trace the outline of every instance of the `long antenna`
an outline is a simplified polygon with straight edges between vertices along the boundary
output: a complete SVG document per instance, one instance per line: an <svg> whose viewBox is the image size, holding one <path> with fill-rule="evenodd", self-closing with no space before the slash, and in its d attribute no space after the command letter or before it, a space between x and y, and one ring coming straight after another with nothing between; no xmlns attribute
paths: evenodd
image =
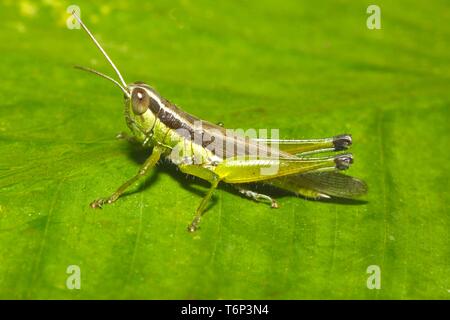
<svg viewBox="0 0 450 320"><path fill-rule="evenodd" d="M93 69L81 66L76 65L74 68L88 72L95 74L108 80L109 80L115 84L129 97L130 97L130 93L118 82L114 79L100 72Z"/></svg>
<svg viewBox="0 0 450 320"><path fill-rule="evenodd" d="M89 30L84 24L81 20L76 14L73 10L72 14L80 24L93 41L98 48L102 53L110 64L118 76L121 82L125 88L127 87L126 83L123 78L118 69L113 62L109 57L105 51L98 42Z"/></svg>

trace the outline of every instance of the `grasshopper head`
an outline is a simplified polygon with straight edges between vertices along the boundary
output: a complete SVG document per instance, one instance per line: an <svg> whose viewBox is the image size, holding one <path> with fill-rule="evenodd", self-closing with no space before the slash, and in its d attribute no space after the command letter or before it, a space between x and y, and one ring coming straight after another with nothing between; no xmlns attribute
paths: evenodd
<svg viewBox="0 0 450 320"><path fill-rule="evenodd" d="M153 128L162 104L161 98L151 87L144 83L140 82L136 82L127 86L127 91L130 93L124 95L125 103L125 116L127 124L136 136L138 139L143 140L149 137Z"/></svg>
<svg viewBox="0 0 450 320"><path fill-rule="evenodd" d="M157 115L162 104L160 96L146 84L141 82L137 82L127 85L120 72L108 55L87 27L86 27L74 10L72 14L86 32L116 73L118 77L118 81L107 75L92 69L84 67L76 66L76 68L95 74L112 82L124 93L125 105L125 115L127 124L139 140L146 142L153 136L153 128L156 123Z"/></svg>

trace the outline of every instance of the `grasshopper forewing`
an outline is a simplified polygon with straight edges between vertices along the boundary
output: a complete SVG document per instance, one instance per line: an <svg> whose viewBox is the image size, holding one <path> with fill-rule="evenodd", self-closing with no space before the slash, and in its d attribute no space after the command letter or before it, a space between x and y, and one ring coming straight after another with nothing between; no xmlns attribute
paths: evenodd
<svg viewBox="0 0 450 320"><path fill-rule="evenodd" d="M244 195L258 201L268 201L274 208L278 207L277 202L269 196L249 190L247 184L252 183L265 183L310 198L322 198L337 197L352 198L367 193L367 185L362 181L338 172L347 169L353 161L352 154L340 154L333 156L312 157L323 152L345 151L352 143L351 136L347 134L340 135L330 138L306 140L275 140L250 138L233 133L221 126L210 123L185 112L164 98L148 85L142 82L126 83L117 68L92 34L77 15L73 14L118 75L119 81L89 68L77 67L107 79L119 87L124 94L125 120L133 135L130 137L146 147L152 148L152 153L142 166L136 175L120 186L111 196L93 201L91 207L100 208L104 205L116 201L127 188L146 175L157 163L160 158L167 158L177 165L181 171L208 181L212 185L198 207L194 219L187 229L192 232L196 230L210 198L220 182L232 184ZM263 170L270 167L277 169L269 172Z"/></svg>

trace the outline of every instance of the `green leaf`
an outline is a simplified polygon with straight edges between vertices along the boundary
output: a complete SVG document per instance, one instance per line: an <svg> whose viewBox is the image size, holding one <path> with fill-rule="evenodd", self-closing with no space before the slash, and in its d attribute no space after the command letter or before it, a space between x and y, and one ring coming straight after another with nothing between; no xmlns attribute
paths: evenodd
<svg viewBox="0 0 450 320"><path fill-rule="evenodd" d="M83 31L66 29L66 2L5 1L0 12L0 272L0 298L65 299L105 298L184 299L359 299L450 298L449 208L448 204L450 77L448 1L380 1L382 30L370 30L366 28L367 1L279 1L191 1L117 1L99 6L77 0L82 16L129 82L143 80L186 111L213 122L222 122L229 128L279 128L282 138L316 138L351 132L355 163L348 173L366 180L370 191L362 203L308 201L289 194L274 192L281 207L277 210L241 197L231 187L222 185L215 194L198 232L192 235L185 230L208 185L186 176L169 163L160 164L144 183L136 186L116 203L96 211L88 207L91 200L108 195L134 174L149 154L113 137L125 128L122 93L109 82L71 68L76 64L89 66L109 74L114 73ZM367 289L368 267L374 265L381 267L381 290ZM67 289L68 266L81 267L81 289Z"/></svg>

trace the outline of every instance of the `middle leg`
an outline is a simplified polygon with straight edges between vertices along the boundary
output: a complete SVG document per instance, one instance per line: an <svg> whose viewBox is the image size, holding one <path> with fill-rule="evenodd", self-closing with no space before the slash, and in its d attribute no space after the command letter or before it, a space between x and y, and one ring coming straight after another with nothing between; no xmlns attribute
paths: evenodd
<svg viewBox="0 0 450 320"><path fill-rule="evenodd" d="M195 215L193 220L189 226L188 227L188 231L191 232L195 232L198 228L201 218L212 195L214 191L217 187L220 180L216 179L212 181L211 182L211 186L204 198L202 200L196 211L196 215Z"/></svg>
<svg viewBox="0 0 450 320"><path fill-rule="evenodd" d="M204 197L201 202L197 208L196 213L192 222L188 227L188 232L195 232L198 228L201 219L204 213L208 203L213 193L217 187L221 179L212 171L205 168L200 165L180 165L179 167L182 172L198 177L211 183L211 186L207 193Z"/></svg>

